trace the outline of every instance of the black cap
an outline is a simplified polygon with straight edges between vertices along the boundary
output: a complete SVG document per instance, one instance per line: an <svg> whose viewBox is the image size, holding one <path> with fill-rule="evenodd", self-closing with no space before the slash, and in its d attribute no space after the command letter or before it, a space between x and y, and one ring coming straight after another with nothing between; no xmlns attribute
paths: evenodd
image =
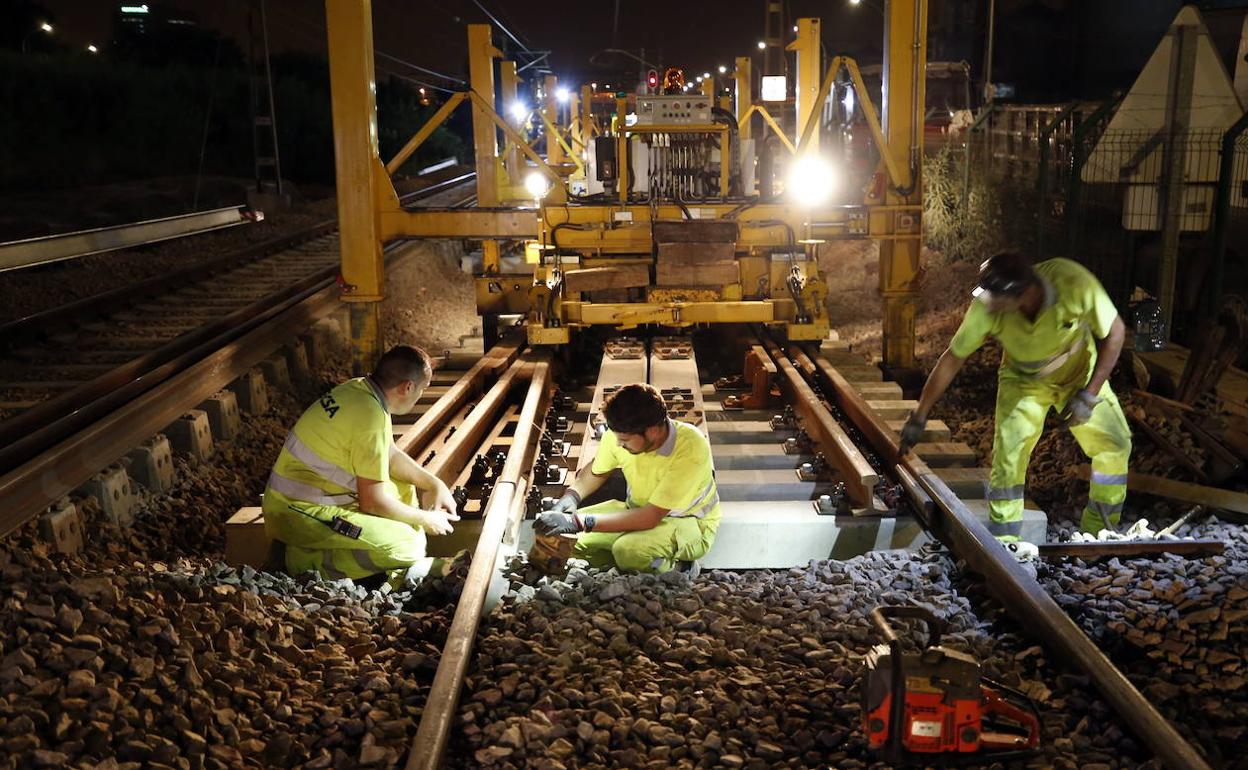
<svg viewBox="0 0 1248 770"><path fill-rule="evenodd" d="M1032 283L1037 280L1031 260L1025 256L1016 252L1001 252L990 257L981 264L978 279L978 290L976 296L982 292L1003 296L1018 297Z"/></svg>

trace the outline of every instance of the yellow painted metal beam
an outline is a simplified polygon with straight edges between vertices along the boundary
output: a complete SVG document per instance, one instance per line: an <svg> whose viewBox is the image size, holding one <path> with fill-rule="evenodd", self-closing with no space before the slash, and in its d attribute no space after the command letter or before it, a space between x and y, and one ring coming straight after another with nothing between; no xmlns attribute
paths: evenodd
<svg viewBox="0 0 1248 770"><path fill-rule="evenodd" d="M921 177L925 107L927 0L908 2L887 3L884 79L883 153L899 168L900 184L889 186L882 202L889 205L922 205ZM888 227L895 232L912 233L912 237L881 241L879 286L883 301L883 359L886 366L896 369L915 368L915 315L919 292L918 280L921 254L921 210L910 215L900 216Z"/></svg>
<svg viewBox="0 0 1248 770"><path fill-rule="evenodd" d="M518 133L523 129L528 120L528 114L519 119L513 112L517 109L520 78L518 77L515 61L504 60L499 62L499 100L504 118L512 122ZM513 141L507 141L504 146L503 161L511 187L517 187L523 184L522 172L523 166L520 157L520 147ZM507 199L503 194L500 186L500 199Z"/></svg>
<svg viewBox="0 0 1248 770"><path fill-rule="evenodd" d="M383 193L382 182L387 180L375 172L380 163L376 122L375 82L370 0L326 0L331 87L340 247L343 279L347 286L342 298L351 305L350 319L354 370L359 374L369 370L380 356L382 344L381 301L384 297L385 276L379 223L375 208Z"/></svg>
<svg viewBox="0 0 1248 770"><path fill-rule="evenodd" d="M797 24L797 35L795 40L787 46L786 50L796 52L796 103L797 125L802 127L817 126L822 114L822 106L827 97L826 90L820 88L820 78L823 73L822 60L821 21L817 18L799 18ZM815 130L808 135L803 131L803 140L799 147L804 151L818 152L819 132Z"/></svg>
<svg viewBox="0 0 1248 770"><path fill-rule="evenodd" d="M468 24L468 39L470 79L471 90L479 99L473 101L473 140L477 178L478 203L482 206L493 206L498 204L498 178L495 160L497 156L497 142L496 131L486 112L492 111L495 100L494 69L493 60L501 57L501 53L493 46L491 25L486 24Z"/></svg>
<svg viewBox="0 0 1248 770"><path fill-rule="evenodd" d="M556 94L558 87L558 78L553 75L548 75L544 78L543 87L543 102L542 117L547 133L547 162L553 167L565 161L564 153L565 147L558 127L560 123L560 112Z"/></svg>
<svg viewBox="0 0 1248 770"><path fill-rule="evenodd" d="M745 115L739 122L739 131L745 130L749 125L749 121L753 114L759 114L763 117L764 121L781 141L790 154L795 154L797 149L775 120L766 107L760 104L754 104L747 111Z"/></svg>

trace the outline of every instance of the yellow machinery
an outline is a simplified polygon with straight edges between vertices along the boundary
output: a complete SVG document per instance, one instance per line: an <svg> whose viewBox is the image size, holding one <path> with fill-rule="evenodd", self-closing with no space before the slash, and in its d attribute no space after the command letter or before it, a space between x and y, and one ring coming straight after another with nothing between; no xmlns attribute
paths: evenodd
<svg viewBox="0 0 1248 770"><path fill-rule="evenodd" d="M736 59L736 99L712 93L712 79L679 94L599 94L586 85L561 111L554 77L544 79L536 109L518 103L516 65L500 60L488 25L468 25L470 91L452 95L394 158L384 164L378 155L369 0L327 0L327 6L345 301L349 302L358 366L365 368L379 354L380 301L384 295L381 244L397 238L480 238L484 262L476 280L478 310L488 321L502 314L524 314L530 344L564 344L578 328L761 323L783 328L789 339L818 340L828 333L826 283L815 258L819 242L870 237L880 242L880 289L884 302L884 365L900 371L914 366L914 312L921 239L921 169L927 0L891 0L887 3L883 106L878 120L854 61L840 56L823 62L818 19L801 19L789 50L796 52L796 127L792 137L750 91L750 59ZM454 110L466 103L472 111L478 202L473 208L403 210L389 177ZM865 110L881 162L868 191L832 190L837 167L821 154L819 128L833 83L847 73ZM751 122L756 113L788 154L789 183L783 197L765 201L756 193ZM546 137L542 155L529 143L529 126ZM524 272L503 265L522 249Z"/></svg>

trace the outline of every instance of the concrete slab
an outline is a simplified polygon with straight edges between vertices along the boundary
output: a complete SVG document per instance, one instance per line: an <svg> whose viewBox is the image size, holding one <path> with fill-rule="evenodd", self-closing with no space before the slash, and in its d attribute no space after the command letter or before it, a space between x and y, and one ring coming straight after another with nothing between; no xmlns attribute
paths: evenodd
<svg viewBox="0 0 1248 770"><path fill-rule="evenodd" d="M860 393L867 400L900 400L904 397L900 385L894 382L851 382L852 387Z"/></svg>
<svg viewBox="0 0 1248 770"><path fill-rule="evenodd" d="M881 382L883 379L883 372L877 367L866 365L861 361L857 365L851 364L834 364L834 368L847 380L851 382Z"/></svg>
<svg viewBox="0 0 1248 770"><path fill-rule="evenodd" d="M876 399L868 398L867 403L882 419L899 419L903 421L919 403L915 400L885 399Z"/></svg>
<svg viewBox="0 0 1248 770"><path fill-rule="evenodd" d="M728 444L712 445L713 459L717 474L728 470L751 469L769 470L774 469L792 471L802 463L813 461L813 454L799 454L791 455L785 454L778 443L773 448L762 445L740 444Z"/></svg>
<svg viewBox="0 0 1248 770"><path fill-rule="evenodd" d="M975 466L978 462L978 458L974 450L967 444L960 442L933 442L917 444L914 449L915 453L932 468L942 468L956 466Z"/></svg>
<svg viewBox="0 0 1248 770"><path fill-rule="evenodd" d="M948 468L934 468L933 472L957 495L964 500L975 500L986 499L990 469L981 467L950 467Z"/></svg>
<svg viewBox="0 0 1248 770"><path fill-rule="evenodd" d="M927 442L948 442L951 437L950 429L942 420L929 419L920 440ZM896 433L900 432L905 423L905 419L886 419L885 423L889 429Z"/></svg>
<svg viewBox="0 0 1248 770"><path fill-rule="evenodd" d="M826 482L802 481L793 468L781 469L737 469L716 471L716 480L721 501L814 501L821 495L834 493L834 485Z"/></svg>
<svg viewBox="0 0 1248 770"><path fill-rule="evenodd" d="M769 422L763 421L745 421L722 420L714 423L709 437L712 445L731 444L766 444L781 445L785 439L796 434L796 430L773 430Z"/></svg>
<svg viewBox="0 0 1248 770"><path fill-rule="evenodd" d="M1034 502L1030 500L1025 500L1022 525L1020 537L1027 542L1036 543L1042 543L1047 542L1047 516L1044 511L1039 510ZM966 507L978 516L983 523L988 524L988 500L964 500Z"/></svg>
<svg viewBox="0 0 1248 770"><path fill-rule="evenodd" d="M172 488L175 472L170 441L164 434L157 434L143 444L130 451L127 456L129 463L128 472L134 479L150 491L157 493L167 492Z"/></svg>
<svg viewBox="0 0 1248 770"><path fill-rule="evenodd" d="M811 560L851 558L875 550L916 548L929 539L916 521L909 517L891 518L817 515L811 502L790 501L762 504L746 502L726 502L721 505L723 517L712 549L701 561L703 568L739 569L758 568L785 568L805 565Z"/></svg>
<svg viewBox="0 0 1248 770"><path fill-rule="evenodd" d="M56 552L66 554L78 553L84 545L84 536L81 516L76 505L67 498L62 498L40 517L40 531L44 539L48 541Z"/></svg>

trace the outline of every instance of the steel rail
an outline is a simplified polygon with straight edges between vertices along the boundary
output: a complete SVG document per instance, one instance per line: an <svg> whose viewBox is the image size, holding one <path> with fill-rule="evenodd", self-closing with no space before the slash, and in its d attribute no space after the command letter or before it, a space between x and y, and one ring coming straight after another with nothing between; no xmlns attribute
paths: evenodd
<svg viewBox="0 0 1248 770"><path fill-rule="evenodd" d="M405 428L395 442L400 450L417 459L436 436L448 430L448 421L472 399L483 393L485 382L509 367L522 350L523 344L518 341L508 339L494 346L481 358L413 424Z"/></svg>
<svg viewBox="0 0 1248 770"><path fill-rule="evenodd" d="M257 217L250 214L247 206L239 205L166 217L119 225L103 227L0 243L0 272L28 268L123 249L214 231L257 221Z"/></svg>
<svg viewBox="0 0 1248 770"><path fill-rule="evenodd" d="M295 246L333 232L336 228L336 219L329 219L298 232L251 245L194 266L161 275L0 324L0 349L10 349L92 316L102 315L178 287L208 279L224 270ZM475 177L475 171L437 182L401 197L400 201L405 204L425 199L466 183Z"/></svg>
<svg viewBox="0 0 1248 770"><path fill-rule="evenodd" d="M521 360L508 367L464 418L446 443L429 462L424 464L426 470L446 483L451 484L467 464L473 453L481 444L497 417L506 405L512 386L523 367Z"/></svg>
<svg viewBox="0 0 1248 770"><path fill-rule="evenodd" d="M814 438L823 446L829 463L838 473L838 480L843 481L849 498L855 505L873 508L874 490L880 477L830 413L821 407L818 397L777 344L765 334L759 335L766 350L782 375L781 385L798 413L805 418Z"/></svg>
<svg viewBox="0 0 1248 770"><path fill-rule="evenodd" d="M880 429L881 422L864 400L828 362L808 354L839 407L858 426L874 449L899 467L935 504L929 524L934 534L981 576L1018 622L1066 660L1080 668L1096 683L1097 689L1143 744L1148 746L1168 767L1178 770L1210 768L1206 761L1135 687L1026 570L1002 546L979 519L926 463L912 453L900 458L895 432Z"/></svg>
<svg viewBox="0 0 1248 770"><path fill-rule="evenodd" d="M14 470L0 477L0 498L6 502L0 509L0 537L5 536L40 513L51 503L75 489L98 470L121 457L184 413L187 407L205 399L256 365L276 348L326 315L340 305L338 288L331 283L269 314L251 330L186 368L160 385L123 405Z"/></svg>
<svg viewBox="0 0 1248 770"><path fill-rule="evenodd" d="M418 728L405 766L407 770L435 770L440 766L455 719L460 694L471 658L488 590L495 573L499 547L517 515L517 502L522 500L523 473L530 465L541 433L538 422L550 395L551 372L548 358L527 359L529 385L508 457L486 504L481 531Z"/></svg>

